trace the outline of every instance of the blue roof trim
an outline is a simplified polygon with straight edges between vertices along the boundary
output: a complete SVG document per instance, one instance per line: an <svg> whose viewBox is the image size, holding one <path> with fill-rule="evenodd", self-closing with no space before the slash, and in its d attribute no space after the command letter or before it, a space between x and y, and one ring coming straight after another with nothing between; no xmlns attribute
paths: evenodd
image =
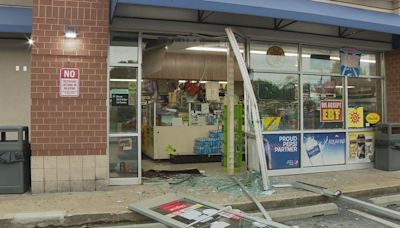
<svg viewBox="0 0 400 228"><path fill-rule="evenodd" d="M32 9L30 8L5 7L0 7L0 32L23 33L31 33L32 31Z"/></svg>
<svg viewBox="0 0 400 228"><path fill-rule="evenodd" d="M304 21L339 26L362 29L389 33L400 34L400 16L394 14L378 12L348 7L332 4L317 2L309 0L280 0L278 1L272 0L185 0L119 0L118 4L134 4L177 8L199 10L203 10L223 12L257 16L279 18Z"/></svg>

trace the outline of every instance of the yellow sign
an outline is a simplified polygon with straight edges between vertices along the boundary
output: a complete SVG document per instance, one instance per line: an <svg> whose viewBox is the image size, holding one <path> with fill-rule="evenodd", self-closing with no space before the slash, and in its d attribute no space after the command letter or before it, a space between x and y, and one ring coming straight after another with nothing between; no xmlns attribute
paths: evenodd
<svg viewBox="0 0 400 228"><path fill-rule="evenodd" d="M354 163L369 162L373 161L373 159L375 151L374 147L375 143L375 133L371 131L367 132L368 131L364 131L362 132L350 132L349 135L349 157L348 159L349 163Z"/></svg>
<svg viewBox="0 0 400 228"><path fill-rule="evenodd" d="M374 112L372 113L367 114L366 119L367 122L371 124L377 124L381 119L380 115L377 113Z"/></svg>
<svg viewBox="0 0 400 228"><path fill-rule="evenodd" d="M357 108L349 108L348 111L348 124L349 128L362 128L364 125L364 118L363 107L359 107Z"/></svg>
<svg viewBox="0 0 400 228"><path fill-rule="evenodd" d="M281 117L266 117L263 119L263 123L264 129L265 131L269 131L278 130L280 125Z"/></svg>

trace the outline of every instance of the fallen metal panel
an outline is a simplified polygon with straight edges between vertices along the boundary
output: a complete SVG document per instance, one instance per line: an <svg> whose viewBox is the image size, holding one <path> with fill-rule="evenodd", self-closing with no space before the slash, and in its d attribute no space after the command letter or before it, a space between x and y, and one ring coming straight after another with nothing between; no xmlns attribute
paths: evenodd
<svg viewBox="0 0 400 228"><path fill-rule="evenodd" d="M237 178L233 177L232 178L241 188L247 195L256 205L263 215L267 220L272 221L272 219L271 217L259 201L253 196Z"/></svg>
<svg viewBox="0 0 400 228"><path fill-rule="evenodd" d="M337 198L341 201L360 207L367 209L367 210L386 217L398 220L400 221L400 212L383 207L379 206L363 201L350 197L342 195L341 195Z"/></svg>
<svg viewBox="0 0 400 228"><path fill-rule="evenodd" d="M243 81L244 88L247 96L248 96L248 103L250 107L249 114L253 121L254 125L254 130L256 139L256 143L257 153L259 161L261 174L263 182L263 189L266 190L270 189L270 185L267 171L267 167L266 158L262 136L261 126L257 123L261 123L260 119L257 101L249 75L247 67L242 55L241 55L239 46L233 31L231 27L226 27L225 31L228 37L229 42L237 61Z"/></svg>
<svg viewBox="0 0 400 228"><path fill-rule="evenodd" d="M337 199L343 202L351 204L355 206L363 208L367 210L383 216L397 220L400 220L400 212L383 207L372 204L367 202L343 195L340 191L333 192L328 190L328 189L317 186L312 185L305 183L299 182L295 182L291 184L293 187L302 189L306 190L323 195L328 197Z"/></svg>
<svg viewBox="0 0 400 228"><path fill-rule="evenodd" d="M221 223L231 225L228 227L260 227L283 228L290 228L290 226L259 218L250 216L249 215L237 210L233 210L229 207L224 207L187 196L182 196L171 194L162 196L129 205L128 208L171 227L179 228L188 227L209 227L214 223Z"/></svg>

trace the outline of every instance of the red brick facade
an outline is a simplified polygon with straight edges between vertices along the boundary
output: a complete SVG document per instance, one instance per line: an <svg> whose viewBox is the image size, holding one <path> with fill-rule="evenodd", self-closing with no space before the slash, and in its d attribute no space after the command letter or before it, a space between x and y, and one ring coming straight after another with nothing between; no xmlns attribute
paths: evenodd
<svg viewBox="0 0 400 228"><path fill-rule="evenodd" d="M387 112L387 117L389 122L400 122L400 50L396 50L385 53L386 71L386 80Z"/></svg>
<svg viewBox="0 0 400 228"><path fill-rule="evenodd" d="M106 154L107 131L106 127L107 119L106 107L107 89L107 52L109 36L109 0L33 0L32 36L34 43L32 50L32 78L31 93L32 97L31 118L31 139L33 156L91 155L99 155ZM80 96L76 98L64 98L59 96L59 72L62 67L73 68L80 68ZM64 39L65 29L69 26L76 26L78 30L78 39Z"/></svg>

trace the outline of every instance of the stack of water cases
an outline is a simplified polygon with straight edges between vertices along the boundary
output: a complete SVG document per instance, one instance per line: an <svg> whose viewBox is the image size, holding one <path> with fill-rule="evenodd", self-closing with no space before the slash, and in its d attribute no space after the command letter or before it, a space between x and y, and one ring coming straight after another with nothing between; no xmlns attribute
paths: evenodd
<svg viewBox="0 0 400 228"><path fill-rule="evenodd" d="M209 137L207 138L197 138L195 141L194 149L194 153L198 155L220 155L222 154L223 144L223 135L222 130L213 130L209 132Z"/></svg>

